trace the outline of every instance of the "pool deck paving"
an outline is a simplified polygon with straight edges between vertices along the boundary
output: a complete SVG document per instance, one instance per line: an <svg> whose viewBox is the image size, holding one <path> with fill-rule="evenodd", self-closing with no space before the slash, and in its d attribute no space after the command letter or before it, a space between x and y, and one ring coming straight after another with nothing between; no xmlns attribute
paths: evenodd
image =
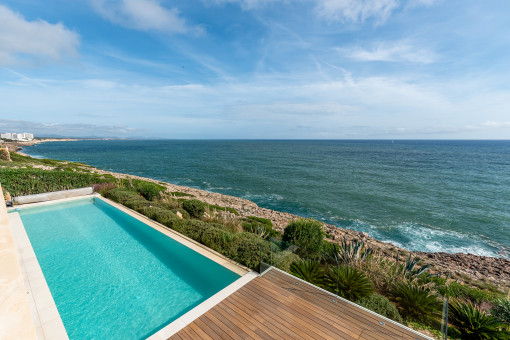
<svg viewBox="0 0 510 340"><path fill-rule="evenodd" d="M16 247L10 226L10 222L6 207L2 190L0 187L0 339L37 339L36 331L33 322L23 278Z"/></svg>
<svg viewBox="0 0 510 340"><path fill-rule="evenodd" d="M169 338L173 340L204 339L365 339L383 340L398 339L422 340L431 338L410 329L294 277L277 269L273 268L251 281L184 328Z"/></svg>

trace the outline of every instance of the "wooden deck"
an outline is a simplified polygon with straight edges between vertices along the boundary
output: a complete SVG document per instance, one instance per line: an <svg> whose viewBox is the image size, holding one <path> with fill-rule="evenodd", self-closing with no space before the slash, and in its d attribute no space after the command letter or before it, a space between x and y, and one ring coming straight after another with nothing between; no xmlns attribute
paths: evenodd
<svg viewBox="0 0 510 340"><path fill-rule="evenodd" d="M271 269L265 275L256 278L234 293L170 338L175 340L202 339L363 339L385 340L394 339L428 339L348 303L337 299L333 296L279 271Z"/></svg>

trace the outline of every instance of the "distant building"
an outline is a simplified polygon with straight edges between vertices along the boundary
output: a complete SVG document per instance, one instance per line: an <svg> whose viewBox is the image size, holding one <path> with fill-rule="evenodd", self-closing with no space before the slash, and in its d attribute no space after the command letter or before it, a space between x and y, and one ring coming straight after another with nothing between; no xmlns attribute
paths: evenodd
<svg viewBox="0 0 510 340"><path fill-rule="evenodd" d="M34 135L31 133L2 133L1 135L0 133L0 138L5 139L15 140L20 141L30 141L34 139Z"/></svg>

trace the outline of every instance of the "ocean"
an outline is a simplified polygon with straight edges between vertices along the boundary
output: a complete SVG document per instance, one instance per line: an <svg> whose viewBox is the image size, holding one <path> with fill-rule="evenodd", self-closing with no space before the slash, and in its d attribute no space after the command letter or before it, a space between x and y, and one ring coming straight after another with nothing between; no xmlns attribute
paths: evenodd
<svg viewBox="0 0 510 340"><path fill-rule="evenodd" d="M131 174L248 199L263 207L317 219L341 227L362 231L380 240L411 250L434 252L465 253L510 258L510 141L437 141L387 140L381 141L327 140L90 140L85 141L41 143L23 150L31 156L83 162L105 170Z"/></svg>

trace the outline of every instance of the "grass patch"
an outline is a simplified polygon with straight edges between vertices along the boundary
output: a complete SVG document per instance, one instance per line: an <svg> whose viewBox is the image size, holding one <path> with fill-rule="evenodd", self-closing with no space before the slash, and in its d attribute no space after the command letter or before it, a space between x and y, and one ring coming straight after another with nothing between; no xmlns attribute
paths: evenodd
<svg viewBox="0 0 510 340"><path fill-rule="evenodd" d="M173 191L175 192L170 192L171 195L177 197L195 197L195 195L190 194L177 191Z"/></svg>

